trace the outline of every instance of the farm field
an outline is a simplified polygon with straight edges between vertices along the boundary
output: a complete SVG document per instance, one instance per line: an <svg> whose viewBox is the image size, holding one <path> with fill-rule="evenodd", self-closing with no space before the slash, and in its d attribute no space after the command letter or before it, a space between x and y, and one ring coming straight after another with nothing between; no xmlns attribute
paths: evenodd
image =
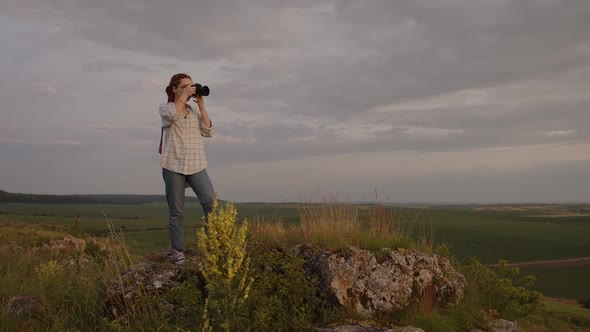
<svg viewBox="0 0 590 332"><path fill-rule="evenodd" d="M493 264L503 259L511 263L590 257L590 216L586 216L589 206L534 205L530 206L468 206L435 206L427 207L385 206L385 213L392 213L401 221L412 221L417 232L427 231L432 232L435 243L448 243L452 253L461 259L474 255L487 264ZM93 235L104 236L109 233L106 216L117 229L122 229L128 246L133 254L141 255L165 248L169 245L167 228L167 206L163 203L124 205L92 204L53 204L1 203L0 208L0 220L9 220L74 226L77 218L80 228ZM590 264L586 263L581 266L529 267L520 268L523 274L532 274L538 278L536 288L549 297L579 298L590 294ZM239 218L247 218L251 222L282 220L286 224L299 222L298 204L250 203L237 203ZM195 241L195 233L200 225L201 209L199 203L187 203L185 237L189 243ZM366 206L358 205L361 215Z"/></svg>

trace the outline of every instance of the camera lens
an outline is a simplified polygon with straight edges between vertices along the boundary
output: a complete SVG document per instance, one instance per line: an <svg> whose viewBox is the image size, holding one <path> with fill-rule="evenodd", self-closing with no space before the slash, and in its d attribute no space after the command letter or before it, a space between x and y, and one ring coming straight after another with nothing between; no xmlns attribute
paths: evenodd
<svg viewBox="0 0 590 332"><path fill-rule="evenodd" d="M194 96L208 96L210 92L210 90L208 86L203 86L200 84L196 83L192 85L195 86L196 90Z"/></svg>

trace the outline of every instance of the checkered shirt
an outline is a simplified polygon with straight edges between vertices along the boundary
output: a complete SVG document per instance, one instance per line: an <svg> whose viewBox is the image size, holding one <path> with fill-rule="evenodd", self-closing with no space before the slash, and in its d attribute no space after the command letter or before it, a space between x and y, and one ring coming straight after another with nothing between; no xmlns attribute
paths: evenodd
<svg viewBox="0 0 590 332"><path fill-rule="evenodd" d="M161 166L166 169L186 175L194 174L206 168L208 165L201 136L204 137L212 137L213 133L213 126L207 129L201 118L200 113L187 104L188 114L186 118L180 115L176 112L174 102L165 104L161 104L159 108L159 113L162 120L162 126L165 132L165 143L161 161Z"/></svg>

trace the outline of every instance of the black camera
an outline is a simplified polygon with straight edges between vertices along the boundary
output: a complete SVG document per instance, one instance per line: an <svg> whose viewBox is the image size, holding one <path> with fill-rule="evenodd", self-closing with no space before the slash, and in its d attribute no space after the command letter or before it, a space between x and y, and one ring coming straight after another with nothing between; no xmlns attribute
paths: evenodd
<svg viewBox="0 0 590 332"><path fill-rule="evenodd" d="M210 92L210 90L208 86L203 86L200 84L196 83L192 85L196 88L196 92L195 93L192 97L201 96L208 96Z"/></svg>

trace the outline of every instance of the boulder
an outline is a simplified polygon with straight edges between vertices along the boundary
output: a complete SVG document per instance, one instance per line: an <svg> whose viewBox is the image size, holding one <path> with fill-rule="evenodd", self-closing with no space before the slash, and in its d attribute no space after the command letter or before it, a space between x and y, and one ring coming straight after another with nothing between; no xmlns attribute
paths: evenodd
<svg viewBox="0 0 590 332"><path fill-rule="evenodd" d="M492 322L493 332L514 332L518 331L518 325L516 321L511 321L499 318L497 319L496 319Z"/></svg>
<svg viewBox="0 0 590 332"><path fill-rule="evenodd" d="M349 308L363 315L370 315L377 311L384 311L404 309L410 305L428 301L433 304L444 306L457 304L463 297L466 285L466 278L456 271L447 259L437 255L423 253L411 250L400 251L384 248L378 253L379 261L373 252L352 247L339 251L316 248L306 244L300 244L293 249L294 253L305 258L307 272L318 277L323 292L338 304Z"/></svg>
<svg viewBox="0 0 590 332"><path fill-rule="evenodd" d="M18 316L36 316L40 314L41 309L41 305L39 300L29 295L24 294L11 297L8 301L7 306L7 310L8 314Z"/></svg>

